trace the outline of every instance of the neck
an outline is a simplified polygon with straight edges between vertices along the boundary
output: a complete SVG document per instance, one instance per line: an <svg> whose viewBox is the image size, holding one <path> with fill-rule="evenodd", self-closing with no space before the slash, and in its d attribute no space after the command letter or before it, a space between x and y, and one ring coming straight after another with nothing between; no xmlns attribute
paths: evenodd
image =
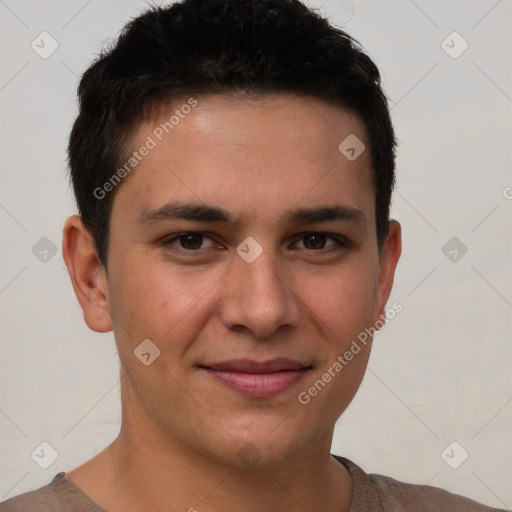
<svg viewBox="0 0 512 512"><path fill-rule="evenodd" d="M337 461L330 456L332 431L312 447L278 462L249 468L223 461L171 438L154 424L140 411L136 414L123 406L123 420L120 434L113 443L89 462L65 475L94 501L108 512L139 512L144 509L159 512L173 510L187 512L217 512L236 509L246 512L303 512L307 510L321 510L325 512L349 512L352 494L352 483L347 470Z"/></svg>
<svg viewBox="0 0 512 512"><path fill-rule="evenodd" d="M350 477L344 467L330 456L329 451L287 461L287 463L259 469L242 469L224 464L200 454L179 453L183 450L175 449L170 452L163 451L161 445L154 445L150 439L137 439L121 433L111 446L112 466L115 470L111 489L117 489L117 496L104 507L109 512L151 510L155 512L167 512L171 504L173 510L209 512L240 509L246 512L297 512L307 510L322 510L326 512L349 511L352 489ZM126 503L119 508L120 499Z"/></svg>

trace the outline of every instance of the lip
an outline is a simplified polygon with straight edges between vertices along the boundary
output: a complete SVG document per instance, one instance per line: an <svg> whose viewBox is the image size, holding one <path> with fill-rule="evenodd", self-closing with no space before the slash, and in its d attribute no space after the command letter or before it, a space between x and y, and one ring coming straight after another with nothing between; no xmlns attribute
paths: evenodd
<svg viewBox="0 0 512 512"><path fill-rule="evenodd" d="M233 360L205 365L199 365L200 369L206 372L223 385L245 396L258 397L267 397L274 396L287 390L297 384L312 367L301 363L297 361L284 358L280 358L261 362L245 359L241 360Z"/></svg>

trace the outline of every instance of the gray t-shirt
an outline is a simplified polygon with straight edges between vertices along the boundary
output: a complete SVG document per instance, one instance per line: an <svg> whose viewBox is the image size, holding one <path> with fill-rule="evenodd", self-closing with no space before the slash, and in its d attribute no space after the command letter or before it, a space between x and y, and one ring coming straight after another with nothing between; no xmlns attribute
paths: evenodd
<svg viewBox="0 0 512 512"><path fill-rule="evenodd" d="M496 509L487 507L467 498L453 494L435 487L403 483L389 477L373 474L367 474L359 467L347 459L334 455L334 457L348 469L353 483L353 491L351 512L505 512L505 509ZM59 472L49 484L37 490L25 493L0 503L0 512L107 512L94 502L75 485L67 479L64 472Z"/></svg>

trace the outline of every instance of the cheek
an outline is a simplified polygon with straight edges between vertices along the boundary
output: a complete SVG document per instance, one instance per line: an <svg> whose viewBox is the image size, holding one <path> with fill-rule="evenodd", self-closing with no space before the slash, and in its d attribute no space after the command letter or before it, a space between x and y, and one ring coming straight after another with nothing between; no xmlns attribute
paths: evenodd
<svg viewBox="0 0 512 512"><path fill-rule="evenodd" d="M304 303L319 323L323 323L328 338L336 337L346 343L347 337L356 336L359 332L373 323L376 308L377 288L377 270L370 265L362 263L357 265L351 265L327 272L321 275L311 276L304 282L303 289Z"/></svg>
<svg viewBox="0 0 512 512"><path fill-rule="evenodd" d="M314 333L319 334L318 353L322 355L320 364L316 371L300 390L299 403L310 407L311 417L321 417L323 421L335 422L351 402L360 385L366 370L371 348L371 337L368 328L373 325L373 317L375 308L376 286L375 271L368 266L361 267L351 266L349 272L341 272L315 280L316 284L316 292L308 295L309 306L312 311L311 319L314 324Z"/></svg>
<svg viewBox="0 0 512 512"><path fill-rule="evenodd" d="M163 345L171 338L175 349L180 342L187 343L188 337L192 337L202 326L202 319L207 317L206 309L211 308L208 299L223 276L218 272L213 274L187 270L175 271L168 262L160 261L152 263L125 256L122 267L117 267L110 281L110 309L114 322L119 322L121 329L117 330L124 338L128 329L128 336L134 340L148 338ZM193 325L195 332L182 332L190 330ZM194 318L192 324L188 319Z"/></svg>

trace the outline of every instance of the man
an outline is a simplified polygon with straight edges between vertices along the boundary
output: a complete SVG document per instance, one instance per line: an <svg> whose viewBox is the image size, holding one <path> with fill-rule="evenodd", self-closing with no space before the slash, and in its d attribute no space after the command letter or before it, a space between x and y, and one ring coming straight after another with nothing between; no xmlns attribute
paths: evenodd
<svg viewBox="0 0 512 512"><path fill-rule="evenodd" d="M80 215L69 218L64 228L63 255L87 325L98 333L113 330L121 362L122 424L118 438L95 458L66 473L59 473L48 486L3 502L0 511L226 511L482 511L491 509L439 489L401 483L385 476L369 475L351 461L330 454L334 424L355 395L365 372L374 331L385 322L386 306L401 248L400 225L388 217L394 178L394 134L376 66L350 38L296 0L187 0L166 8L154 8L128 24L114 47L104 54L85 72L79 87L80 109L69 140L69 166Z"/></svg>

